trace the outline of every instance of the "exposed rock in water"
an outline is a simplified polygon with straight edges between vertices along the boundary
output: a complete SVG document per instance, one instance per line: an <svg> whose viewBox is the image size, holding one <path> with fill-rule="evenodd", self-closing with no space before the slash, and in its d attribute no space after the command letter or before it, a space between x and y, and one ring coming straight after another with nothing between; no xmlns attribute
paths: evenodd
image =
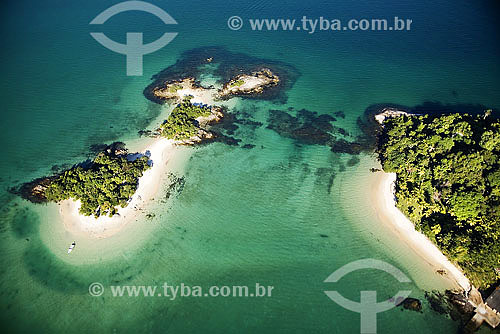
<svg viewBox="0 0 500 334"><path fill-rule="evenodd" d="M158 133L156 133L150 130L139 130L138 133L139 136L142 137L157 137L158 135Z"/></svg>
<svg viewBox="0 0 500 334"><path fill-rule="evenodd" d="M197 135L192 137L188 139L176 141L175 145L180 145L193 146L197 144L199 144L203 142L207 142L214 141L215 137L214 133L211 132L203 129L199 129Z"/></svg>
<svg viewBox="0 0 500 334"><path fill-rule="evenodd" d="M267 100L272 100L278 102L285 103L287 98L285 92L292 87L300 74L295 67L283 62L257 58L241 53L233 53L222 47L201 47L184 52L174 65L170 66L152 77L154 81L144 89L144 94L146 98L156 103L163 104L168 96L163 97L153 94L158 87L163 88L169 84L173 84L180 79L187 78L194 78L198 81L202 74L208 72L215 77L220 78L219 84L225 83L243 73L248 73L257 72L265 68L270 69L274 76L279 78L278 84L273 86L267 87L261 94L239 95L245 98L251 98ZM172 86L172 92L176 87Z"/></svg>
<svg viewBox="0 0 500 334"><path fill-rule="evenodd" d="M151 93L156 99L163 100L172 100L177 103L181 103L184 96L178 93L178 91L188 90L193 91L202 91L206 89L199 84L194 77L188 77L186 78L171 80L165 82L161 85L157 86L153 88Z"/></svg>
<svg viewBox="0 0 500 334"><path fill-rule="evenodd" d="M118 141L119 142L113 142L113 143L109 145L105 144L94 144L90 146L90 152L95 156L102 152L106 152L108 155L115 156L125 155L128 154L128 150L126 148L126 144Z"/></svg>
<svg viewBox="0 0 500 334"><path fill-rule="evenodd" d="M397 305L397 306L401 306L405 308L406 309L418 312L421 312L422 310L422 305L420 300L415 298L407 297L409 298L406 298L398 304Z"/></svg>
<svg viewBox="0 0 500 334"><path fill-rule="evenodd" d="M397 109L397 108L388 107L381 110L380 114L375 115L375 119L378 123L382 125L387 118L399 117L400 116L407 115L405 116L411 115L406 111Z"/></svg>
<svg viewBox="0 0 500 334"><path fill-rule="evenodd" d="M444 294L438 291L426 292L425 297L429 304L432 310L440 314L448 314L454 321L459 321L463 327L472 317L474 313L474 307L467 301L467 297L464 292L457 292L446 290Z"/></svg>
<svg viewBox="0 0 500 334"><path fill-rule="evenodd" d="M10 189L10 192L19 196L34 203L46 203L47 199L45 195L45 191L52 181L56 176L50 177L44 177L35 179L30 182L24 183L20 187L16 188L14 187Z"/></svg>
<svg viewBox="0 0 500 334"><path fill-rule="evenodd" d="M236 76L226 83L218 93L218 98L223 99L227 99L236 96L255 96L263 93L268 88L278 85L280 81L279 77L273 73L271 69L267 68L262 68L249 74L241 74Z"/></svg>

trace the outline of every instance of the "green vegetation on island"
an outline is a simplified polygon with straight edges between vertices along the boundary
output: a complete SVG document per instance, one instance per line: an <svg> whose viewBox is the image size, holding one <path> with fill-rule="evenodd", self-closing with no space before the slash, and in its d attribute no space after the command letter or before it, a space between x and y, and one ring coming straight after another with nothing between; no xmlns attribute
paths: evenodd
<svg viewBox="0 0 500 334"><path fill-rule="evenodd" d="M196 118L201 117L207 117L211 115L211 108L207 106L197 105L191 103L189 97L173 109L167 120L160 126L161 136L169 139L178 140L186 140L197 135L200 129Z"/></svg>
<svg viewBox="0 0 500 334"><path fill-rule="evenodd" d="M171 93L175 93L179 90L183 88L183 86L179 84L173 84L169 86L168 91Z"/></svg>
<svg viewBox="0 0 500 334"><path fill-rule="evenodd" d="M113 216L117 211L117 206L125 207L130 199L137 189L138 185L138 178L142 176L143 172L149 168L147 156L142 156L132 161L127 160L126 155L116 155L102 151L93 161L89 168L78 166L70 169L56 176L50 183L45 191L45 196L48 201L58 202L70 198L81 201L80 214L87 216L93 215L97 218L101 215Z"/></svg>
<svg viewBox="0 0 500 334"><path fill-rule="evenodd" d="M231 87L238 87L242 86L245 82L244 80L240 79L236 81L231 83L230 86Z"/></svg>
<svg viewBox="0 0 500 334"><path fill-rule="evenodd" d="M436 116L406 115L385 119L384 128L379 138L378 151L384 171L397 173L396 191L397 205L416 227L433 241L449 259L459 264L471 281L480 288L486 288L499 280L497 272L500 263L500 121L489 116L489 112L482 116L472 116L464 114L451 114Z"/></svg>

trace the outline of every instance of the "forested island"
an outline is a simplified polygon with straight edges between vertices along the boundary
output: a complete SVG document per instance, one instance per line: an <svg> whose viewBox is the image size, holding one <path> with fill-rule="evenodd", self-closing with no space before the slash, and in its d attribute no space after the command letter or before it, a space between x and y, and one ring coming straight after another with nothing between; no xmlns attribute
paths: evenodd
<svg viewBox="0 0 500 334"><path fill-rule="evenodd" d="M223 113L220 113L219 108L201 104L194 104L190 102L191 98L187 97L174 108L169 116L160 127L159 132L161 136L170 139L177 141L195 141L213 137L211 134L200 126L201 122L209 123L223 117Z"/></svg>
<svg viewBox="0 0 500 334"><path fill-rule="evenodd" d="M378 140L378 154L385 172L393 172L397 174L395 193L398 208L414 223L417 230L423 233L440 248L448 258L459 265L475 286L485 289L499 281L500 255L500 121L490 116L490 110L483 115L473 116L464 114L424 115L411 115L402 113L385 118Z"/></svg>
<svg viewBox="0 0 500 334"><path fill-rule="evenodd" d="M98 217L102 215L107 215L111 217L117 213L117 206L125 207L132 196L136 191L138 186L138 180L149 167L149 159L146 155L134 154L129 155L124 148L116 148L112 145L100 153L91 161L85 164L81 164L54 176L36 180L24 186L21 195L33 201L35 196L38 202L59 202L70 198L81 202L79 213L86 216Z"/></svg>

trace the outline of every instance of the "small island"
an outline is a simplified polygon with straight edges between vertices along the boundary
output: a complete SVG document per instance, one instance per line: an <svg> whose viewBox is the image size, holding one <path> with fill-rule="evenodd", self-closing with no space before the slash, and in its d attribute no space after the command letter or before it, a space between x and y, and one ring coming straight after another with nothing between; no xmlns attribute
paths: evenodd
<svg viewBox="0 0 500 334"><path fill-rule="evenodd" d="M208 100L216 101L219 100L227 100L233 97L239 96L244 97L256 97L261 95L271 88L277 86L280 82L280 78L270 68L262 68L249 73L245 73L235 76L218 88L213 86L209 87L204 87L199 84L194 77L185 77L187 78L169 80L150 87L150 94L147 96L153 96L155 102L182 102L185 96L197 96L208 102Z"/></svg>
<svg viewBox="0 0 500 334"><path fill-rule="evenodd" d="M225 83L218 93L218 98L223 99L227 99L234 96L245 96L262 94L265 89L278 85L280 81L279 77L272 72L269 68L263 68L248 74L242 74L232 78L229 82Z"/></svg>
<svg viewBox="0 0 500 334"><path fill-rule="evenodd" d="M149 156L140 154L128 154L123 147L117 148L113 145L97 155L95 159L90 162L78 165L57 175L37 180L25 189L27 197L31 197L38 202L60 202L71 198L80 201L79 214L86 216L93 216L97 218L104 214L111 217L117 213L117 207L126 207L130 199L137 189L139 179L150 166Z"/></svg>
<svg viewBox="0 0 500 334"><path fill-rule="evenodd" d="M165 138L174 140L178 144L190 145L214 138L214 134L205 128L210 124L219 121L225 116L220 107L197 104L190 103L190 97L186 97L184 101L176 106L172 111L170 115L158 129L160 135Z"/></svg>

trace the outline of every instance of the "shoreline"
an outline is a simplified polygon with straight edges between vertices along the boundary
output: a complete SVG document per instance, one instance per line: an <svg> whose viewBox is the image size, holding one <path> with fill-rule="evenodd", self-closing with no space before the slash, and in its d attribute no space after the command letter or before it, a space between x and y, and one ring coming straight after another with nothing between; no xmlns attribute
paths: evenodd
<svg viewBox="0 0 500 334"><path fill-rule="evenodd" d="M176 141L172 139L160 138L156 138L145 146L134 147L134 151L141 152L150 152L150 158L153 162L152 167L144 172L142 176L138 179L138 187L127 206L124 208L119 207L118 212L113 217L101 216L96 219L92 216L84 216L79 213L80 202L72 199L64 200L59 203L59 213L65 230L76 237L95 239L101 239L108 238L115 235L124 229L129 223L137 218L143 211L146 205L152 200L159 190L162 178L168 172L167 168L176 151ZM217 92L215 88L209 89L197 87L184 87L175 93L180 97L190 95L192 103L201 103L216 106L214 97ZM160 115L158 120L167 117L174 107L173 105L169 105ZM231 102L222 102L221 104L231 108L238 102L234 100Z"/></svg>
<svg viewBox="0 0 500 334"><path fill-rule="evenodd" d="M460 269L448 260L446 256L439 250L437 246L424 235L416 230L413 223L396 207L393 185L396 179L396 173L375 172L374 175L375 180L371 187L371 199L378 217L385 225L426 262L430 265L437 274L437 270L445 270L446 272L443 277L452 282L453 286L457 289L469 292L472 286L470 282Z"/></svg>
<svg viewBox="0 0 500 334"><path fill-rule="evenodd" d="M162 138L154 141L143 150L151 153L150 159L153 163L152 167L144 172L142 176L138 179L138 188L125 208L119 208L118 213L112 217L102 216L97 219L91 216L84 216L78 213L80 203L71 199L62 201L59 206L59 211L65 230L76 236L97 239L109 238L119 232L142 212L145 205L159 192L161 176L166 174L166 170L170 160L175 152L174 141Z"/></svg>
<svg viewBox="0 0 500 334"><path fill-rule="evenodd" d="M175 149L175 145L180 144L178 140L161 138L155 140L148 146L136 151L145 153L152 162L151 168L145 171L142 176L138 178L138 186L125 208L119 207L113 217L103 216L96 217L80 215L79 210L82 203L71 198L58 203L58 209L65 231L76 237L95 239L102 239L110 237L121 231L130 221L135 219L148 203L152 200L159 190L161 179L166 173L166 167ZM212 106L212 114L207 118L197 117L197 121L206 125L215 119L216 123L224 115L219 111L214 111L218 93L221 87L210 86L206 88L197 84L194 78L188 77L173 83L164 83L152 90L153 95L167 99L173 99L178 103L182 103L186 96L190 96L190 103L208 105ZM196 136L189 138L188 145L198 143L205 139L211 139L214 135L200 127ZM169 103L161 114L165 114L167 120L175 106ZM251 81L255 85L254 89L260 89L259 94L268 84ZM218 102L227 107L236 105L237 99L230 103ZM266 69L265 74L270 75L270 70ZM153 87L154 83L145 88ZM204 138L202 132L207 135Z"/></svg>

